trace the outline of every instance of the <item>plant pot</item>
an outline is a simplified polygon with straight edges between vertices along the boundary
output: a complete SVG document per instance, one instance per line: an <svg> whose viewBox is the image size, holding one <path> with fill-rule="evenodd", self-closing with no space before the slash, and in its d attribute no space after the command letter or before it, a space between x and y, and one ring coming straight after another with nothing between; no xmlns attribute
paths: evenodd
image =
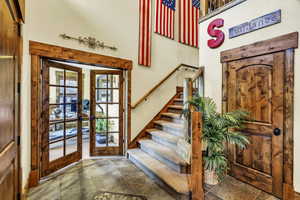
<svg viewBox="0 0 300 200"><path fill-rule="evenodd" d="M218 178L215 172L214 171L206 170L205 171L204 178L204 182L209 185L217 185L219 183Z"/></svg>

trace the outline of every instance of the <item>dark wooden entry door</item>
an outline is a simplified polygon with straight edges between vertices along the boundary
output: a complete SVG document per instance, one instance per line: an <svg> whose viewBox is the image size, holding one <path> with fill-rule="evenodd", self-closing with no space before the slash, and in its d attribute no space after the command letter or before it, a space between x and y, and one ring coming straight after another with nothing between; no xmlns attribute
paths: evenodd
<svg viewBox="0 0 300 200"><path fill-rule="evenodd" d="M80 160L82 156L82 69L54 62L44 61L43 66L43 80L42 84L43 89L42 94L43 94L42 105L43 109L42 114L43 118L42 131L42 176L45 176L72 163Z"/></svg>
<svg viewBox="0 0 300 200"><path fill-rule="evenodd" d="M123 155L123 79L121 71L115 71L109 70L105 71L97 70L91 72L91 128L90 150L92 156L115 155Z"/></svg>
<svg viewBox="0 0 300 200"><path fill-rule="evenodd" d="M18 23L14 20L16 16L12 15L11 8L15 8L12 1L0 1L0 200L14 200L18 198L19 186L19 146L18 142L19 128L19 105L18 82L19 78L18 76L19 64L18 60L19 58L19 27Z"/></svg>
<svg viewBox="0 0 300 200"><path fill-rule="evenodd" d="M284 115L283 111L284 79L284 60L285 56L284 52L277 53L249 58L228 62L228 80L227 84L228 96L228 110L242 109L249 111L251 115L251 119L245 124L245 128L242 132L249 137L251 143L246 150L240 150L231 145L229 148L229 158L231 162L231 174L235 177L243 181L253 185L267 192L272 193L278 197L282 197L283 183L283 120Z"/></svg>

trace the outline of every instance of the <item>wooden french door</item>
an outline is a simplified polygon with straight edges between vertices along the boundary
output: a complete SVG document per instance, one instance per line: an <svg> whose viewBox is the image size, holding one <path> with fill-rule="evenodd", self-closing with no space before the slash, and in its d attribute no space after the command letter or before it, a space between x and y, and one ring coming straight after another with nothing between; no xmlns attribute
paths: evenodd
<svg viewBox="0 0 300 200"><path fill-rule="evenodd" d="M82 70L68 65L48 61L44 61L42 72L43 80L42 84L43 89L42 94L42 115L43 119L42 130L42 176L45 176L72 163L80 160L82 156Z"/></svg>
<svg viewBox="0 0 300 200"><path fill-rule="evenodd" d="M121 71L114 71L110 70L104 71L97 70L91 72L91 91L90 95L91 105L91 128L90 151L92 156L115 155L123 155L123 79Z"/></svg>
<svg viewBox="0 0 300 200"><path fill-rule="evenodd" d="M283 136L284 132L283 128L284 112L283 114L284 98L284 63L285 55L283 51L276 53L238 60L227 63L228 75L227 89L228 93L228 111L239 109L250 111L251 119L246 124L242 132L247 135L251 143L246 150L241 150L232 145L229 148L229 158L231 162L231 174L235 177L243 181L253 185L265 191L273 194L278 197L282 197L283 183Z"/></svg>

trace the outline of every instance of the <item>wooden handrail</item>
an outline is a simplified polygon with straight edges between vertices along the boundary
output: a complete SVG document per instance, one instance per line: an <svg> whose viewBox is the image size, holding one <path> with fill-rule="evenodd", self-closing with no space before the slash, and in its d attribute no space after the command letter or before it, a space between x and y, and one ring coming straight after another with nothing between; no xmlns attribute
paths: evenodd
<svg viewBox="0 0 300 200"><path fill-rule="evenodd" d="M196 73L192 78L192 82L196 81L199 77L204 75L204 67L200 67Z"/></svg>
<svg viewBox="0 0 300 200"><path fill-rule="evenodd" d="M134 109L140 104L144 101L158 88L167 80L179 69L182 67L196 69L198 69L198 67L196 67L184 64L181 64L178 66L173 70L164 78L158 83L148 92L142 97L134 104L130 107L133 109Z"/></svg>

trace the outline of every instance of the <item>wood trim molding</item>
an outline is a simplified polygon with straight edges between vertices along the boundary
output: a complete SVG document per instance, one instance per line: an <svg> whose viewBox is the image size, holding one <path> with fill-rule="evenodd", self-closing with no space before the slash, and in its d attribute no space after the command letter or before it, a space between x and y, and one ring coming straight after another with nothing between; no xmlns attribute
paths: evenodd
<svg viewBox="0 0 300 200"><path fill-rule="evenodd" d="M294 200L300 200L300 193L296 192L294 194Z"/></svg>
<svg viewBox="0 0 300 200"><path fill-rule="evenodd" d="M42 125L41 120L40 121L42 112L41 107L42 100L41 75L41 66L43 58L49 59L53 59L62 61L66 61L76 63L82 63L100 67L104 67L111 68L120 69L127 72L128 81L128 112L128 116L127 125L128 129L127 133L128 141L132 140L131 139L131 108L129 105L131 105L131 74L133 62L129 60L107 56L71 49L47 44L31 41L29 46L31 57L31 168L28 185L29 188L37 186L41 177L40 154L41 135L40 133Z"/></svg>
<svg viewBox="0 0 300 200"><path fill-rule="evenodd" d="M293 175L294 167L293 169L294 159L294 135L293 131L294 117L294 71L294 48L298 48L298 32L285 35L273 39L255 43L253 44L221 52L221 60L223 69L222 82L222 111L225 112L227 111L228 97L228 90L227 86L228 78L228 62L244 58L247 58L281 51L285 53L285 59L284 92L284 133L284 150L283 169L284 173L283 182L283 200L290 200L297 199L298 194L295 195L293 184Z"/></svg>
<svg viewBox="0 0 300 200"><path fill-rule="evenodd" d="M61 60L78 63L82 63L103 67L107 67L120 69L131 70L133 65L131 60L128 60L114 57L97 54L78 50L63 47L42 43L33 41L29 41L29 44L30 54L48 58Z"/></svg>
<svg viewBox="0 0 300 200"><path fill-rule="evenodd" d="M252 57L281 51L288 50L286 49L298 48L298 32L295 32L281 36L268 40L263 41L240 47L233 49L228 50L221 52L221 61L222 63L230 61L238 60L239 59Z"/></svg>

